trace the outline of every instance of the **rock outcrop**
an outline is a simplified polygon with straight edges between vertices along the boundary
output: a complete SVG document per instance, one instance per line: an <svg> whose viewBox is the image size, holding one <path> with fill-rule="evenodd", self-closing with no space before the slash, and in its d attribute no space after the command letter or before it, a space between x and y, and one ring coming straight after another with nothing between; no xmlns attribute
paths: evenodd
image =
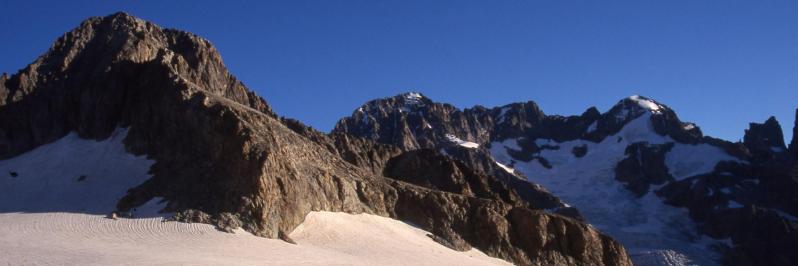
<svg viewBox="0 0 798 266"><path fill-rule="evenodd" d="M711 226L709 232L720 238L730 238L736 245L728 251L723 261L723 265L795 265L798 260L798 253L795 252L798 245L798 223L787 222L775 212L755 206L746 206L741 208L729 209L715 213L708 220L706 224Z"/></svg>
<svg viewBox="0 0 798 266"><path fill-rule="evenodd" d="M430 149L421 149L404 153L389 160L384 170L385 176L409 183L437 190L475 197L502 201L511 205L523 205L517 194L497 179L491 178L473 170L460 161L451 159Z"/></svg>
<svg viewBox="0 0 798 266"><path fill-rule="evenodd" d="M782 129L778 121L772 116L762 124L756 123L750 123L749 128L745 132L743 140L744 144L754 156L758 158L765 157L772 160L774 153L780 153L786 151Z"/></svg>
<svg viewBox="0 0 798 266"><path fill-rule="evenodd" d="M60 38L49 51L23 70L3 81L0 93L0 158L9 158L75 131L83 138L104 139L117 127L129 128L125 144L130 153L143 154L156 161L150 172L153 177L130 191L118 204L118 210L124 211L142 204L157 196L168 200L167 210L177 212L180 220L213 223L222 228L241 227L259 236L285 239L310 211L366 212L407 221L433 233L438 241L459 250L476 247L490 255L522 265L632 265L621 244L579 221L516 204L512 193L485 176L449 160L458 170L434 172L434 177L450 181L467 180L469 189L441 191L441 187L422 182L415 185L401 180L415 182L428 174L393 168L393 179L381 176L385 166L409 158L391 160L405 148L426 147L437 135L405 141L402 136L411 128L371 128L397 133L388 137L401 139L399 147L376 143L340 132L329 135L319 133L295 120L278 118L265 102L227 72L218 53L208 41L186 32L166 29L122 13L101 18L91 18ZM464 114L454 121L482 121L476 114ZM410 99L396 104L424 105L429 103ZM442 106L429 111L447 113L450 107ZM477 137L481 133L474 131L465 137Z"/></svg>
<svg viewBox="0 0 798 266"><path fill-rule="evenodd" d="M640 143L635 143L627 147L625 153L627 157L618 163L615 170L615 176L617 180L626 184L626 188L633 192L639 197L644 195L649 192L650 185L661 185L673 179L668 172L667 166L665 164L665 154L672 148L673 144L656 145L652 145L642 142Z"/></svg>

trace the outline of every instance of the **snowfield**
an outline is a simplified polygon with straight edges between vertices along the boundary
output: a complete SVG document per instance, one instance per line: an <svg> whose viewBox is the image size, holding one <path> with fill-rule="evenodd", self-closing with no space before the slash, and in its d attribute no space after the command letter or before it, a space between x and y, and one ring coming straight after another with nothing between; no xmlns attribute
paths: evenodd
<svg viewBox="0 0 798 266"><path fill-rule="evenodd" d="M513 168L528 177L530 181L541 185L568 204L578 208L587 221L603 232L619 240L626 247L635 265L714 265L719 256L711 246L722 243L699 234L693 221L689 218L687 209L678 208L665 204L652 192L638 199L615 178L615 167L619 161L625 158L625 149L630 144L643 141L653 144L675 142L669 137L658 135L650 124L650 116L658 111L658 106L648 101L636 99L641 106L645 106L649 111L629 123L614 136L609 136L599 143L582 140L569 141L560 143L546 139L536 139L538 145L559 146L558 150L544 149L537 155L547 159L553 168L547 169L536 160L528 162L516 161L508 154L507 149L520 150L515 139L491 143L491 153L498 162ZM724 160L737 160L718 148L707 144L693 145L675 143L673 148L666 154L665 162L671 174L678 180L694 175L712 171L717 163ZM587 154L579 159L572 153L573 147L587 145ZM660 188L652 187L650 191Z"/></svg>
<svg viewBox="0 0 798 266"><path fill-rule="evenodd" d="M505 261L490 257L476 250L460 252L449 249L435 242L426 236L426 232L399 221L373 215L324 212L311 212L300 226L289 236L299 244L295 245L280 240L257 237L239 229L235 234L220 232L208 224L165 222L160 218L108 219L101 215L74 213L0 213L0 264L19 265L118 265L122 264L157 265L321 265L511 265Z"/></svg>
<svg viewBox="0 0 798 266"><path fill-rule="evenodd" d="M278 240L258 237L239 229L234 234L221 232L206 224L194 224L165 221L158 211L166 204L160 199L155 199L136 209L133 219L106 219L127 189L149 179L148 171L153 161L126 153L122 142L127 132L121 128L104 141L84 140L73 134L8 160L0 161L0 264L17 265L117 265L125 264L146 265L297 265L510 265L505 261L490 257L476 250L460 252L446 248L427 237L427 232L402 222L374 215L321 212L310 212L301 226L289 235L297 245Z"/></svg>

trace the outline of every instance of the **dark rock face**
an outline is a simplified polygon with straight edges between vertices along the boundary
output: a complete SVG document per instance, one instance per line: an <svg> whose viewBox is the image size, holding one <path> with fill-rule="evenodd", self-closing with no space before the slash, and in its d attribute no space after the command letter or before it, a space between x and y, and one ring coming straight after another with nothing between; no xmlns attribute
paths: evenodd
<svg viewBox="0 0 798 266"><path fill-rule="evenodd" d="M705 229L711 234L719 238L731 238L735 245L724 258L723 265L797 265L798 257L798 223L788 221L770 210L759 208L755 206L747 206L742 208L728 209L713 213L705 224L709 226Z"/></svg>
<svg viewBox="0 0 798 266"><path fill-rule="evenodd" d="M794 265L797 261L794 255L798 250L798 237L794 231L798 226L798 221L789 219L778 211L794 216L796 212L796 197L794 192L798 187L798 171L793 162L791 171L788 165L779 166L780 162L771 161L763 164L753 160L751 164L744 164L729 162L719 164L713 173L701 175L668 184L656 192L671 205L688 208L691 218L699 223L702 232L716 239L724 239L731 238L732 246L723 259L724 264L733 265Z"/></svg>
<svg viewBox="0 0 798 266"><path fill-rule="evenodd" d="M406 93L392 97L370 101L356 110L351 117L340 119L331 135L351 135L398 147L405 151L420 149L442 149L447 155L464 163L468 167L500 180L529 204L537 208L555 209L565 207L560 200L541 187L519 178L517 173L511 174L499 167L482 144L479 148L464 148L451 142L451 136L479 143L488 143L494 134L509 136L518 136L531 129L539 128L542 123L575 123L575 118L553 117L547 122L544 115L534 102L520 103L500 108L488 109L479 106L462 111L448 104L436 103L418 93Z"/></svg>
<svg viewBox="0 0 798 266"><path fill-rule="evenodd" d="M335 133L348 133L360 137L374 140L380 143L396 145L404 150L412 150L422 148L436 148L439 144L447 141L447 134L451 134L467 140L486 140L490 137L480 130L491 122L484 110L478 108L473 111L463 112L451 105L435 103L418 93L407 93L393 97L371 101L354 112L351 117L339 121L333 131Z"/></svg>
<svg viewBox="0 0 798 266"><path fill-rule="evenodd" d="M435 234L437 239L461 250L474 246L491 255L522 265L543 264L632 265L624 249L617 242L579 221L513 204L515 195L494 181L451 160L448 168L427 176L453 181L467 181L460 195L379 176L388 162L401 152L399 148L340 133L324 135L294 120L277 118L265 101L250 91L228 73L215 49L205 40L185 32L164 29L122 13L106 17L90 19L58 40L52 48L35 62L0 84L0 158L8 158L76 131L84 138L105 139L116 127L129 127L125 148L135 154L144 154L156 161L151 170L152 178L130 191L118 204L119 211L126 211L159 196L168 200L167 210L179 213L177 219L210 223L226 230L239 226L259 236L284 239L312 211L335 211L378 214L410 222ZM401 172L397 179L412 181L424 176L421 172ZM433 143L417 138L399 147L416 147ZM475 115L465 114L455 121L479 121ZM441 113L449 112L445 106L429 110ZM394 129L401 137L408 128Z"/></svg>
<svg viewBox="0 0 798 266"><path fill-rule="evenodd" d="M625 153L627 157L619 162L615 169L616 179L626 184L626 188L633 192L639 197L644 195L648 192L651 185L660 185L673 179L670 175L664 161L665 154L672 148L673 144L653 145L643 142L641 143L635 143L627 147Z"/></svg>
<svg viewBox="0 0 798 266"><path fill-rule="evenodd" d="M772 158L772 154L782 152L786 150L781 126L775 118L771 116L771 117L761 124L757 123L750 123L749 128L745 132L743 142L746 147L753 153L755 157L761 157Z"/></svg>
<svg viewBox="0 0 798 266"><path fill-rule="evenodd" d="M445 238L448 245L464 251L470 246L465 243L488 243L481 245L470 245L500 257L519 258L511 261L519 264L530 265L632 265L625 251L617 242L606 236L601 235L587 225L563 216L547 214L544 212L521 207L515 207L495 201L446 193L432 193L428 190L404 190L409 186L403 183L395 183L404 185L397 186L396 216L424 228L431 228L431 232L440 236L448 236L457 231L457 237ZM435 220L428 217L442 217L442 220ZM431 206L427 203L439 203Z"/></svg>
<svg viewBox="0 0 798 266"><path fill-rule="evenodd" d="M477 171L488 174L491 178L496 178L510 188L533 208L540 209L558 209L567 208L560 199L553 195L540 185L529 182L519 173L509 173L505 170L500 168L492 159L489 153L483 149L473 149L456 146L451 146L442 149L451 157L459 161L464 162L466 166ZM573 218L582 219L577 212L572 211L565 215Z"/></svg>
<svg viewBox="0 0 798 266"><path fill-rule="evenodd" d="M502 201L512 205L522 205L522 202L513 190L507 188L504 184L494 177L490 177L469 168L463 162L451 159L438 153L434 150L426 149L421 149L404 153L389 160L384 170L384 175L394 179L436 190L476 197Z"/></svg>
<svg viewBox="0 0 798 266"><path fill-rule="evenodd" d="M422 148L438 148L447 142L447 135L455 136L461 139L483 144L496 140L521 137L538 138L549 138L561 141L579 138L593 121L599 118L598 110L591 108L579 116L546 116L534 102L517 103L490 109L477 106L462 111L449 104L437 103L418 93L406 93L397 96L370 101L359 108L349 117L344 118L339 121L333 131L350 134L383 143L396 145L405 150L412 150Z"/></svg>
<svg viewBox="0 0 798 266"><path fill-rule="evenodd" d="M797 158L798 158L798 109L796 109L795 122L795 124L793 128L793 134L791 142L789 147L792 154Z"/></svg>

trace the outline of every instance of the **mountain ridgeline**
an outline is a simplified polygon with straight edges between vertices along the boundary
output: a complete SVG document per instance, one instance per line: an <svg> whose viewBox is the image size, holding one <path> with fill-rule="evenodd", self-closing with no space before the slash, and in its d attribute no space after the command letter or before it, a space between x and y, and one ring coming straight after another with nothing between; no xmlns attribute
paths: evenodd
<svg viewBox="0 0 798 266"><path fill-rule="evenodd" d="M795 136L789 149L785 146L781 126L773 117L761 124L752 122L741 143L733 143L703 135L698 125L681 121L673 110L663 104L641 96L632 96L621 100L604 114L593 107L576 116L547 115L533 102L516 103L494 108L476 107L460 110L449 104L435 102L419 93L406 93L396 96L370 101L354 111L351 116L341 119L333 130L333 134L348 134L399 147L404 150L433 149L463 162L469 167L490 173L519 194L530 191L550 196L552 204L539 206L556 212L566 206L568 211L561 213L599 225L613 219L592 210L613 207L596 204L601 201L584 196L598 189L595 185L586 185L585 190L569 191L576 182L564 181L569 179L596 180L607 177L630 194L619 204L650 204L653 198L659 208L676 209L673 219L685 219L690 237L668 239L671 243L649 245L639 244L640 236L631 235L616 221L598 228L623 241L627 248L653 250L631 255L636 264L656 264L666 260L651 254L663 249L672 249L687 257L688 262L702 264L723 263L733 265L791 265L797 263L798 237L795 217L798 212L798 169L795 158L796 144ZM719 256L705 256L680 245L706 244L708 252ZM610 162L607 170L588 162L596 159ZM529 181L522 184L545 184L537 190L518 185L517 180ZM647 206L632 213L649 212L652 217L657 215L655 208ZM647 226L655 222L643 220L630 223ZM547 202L527 196L529 203ZM606 192L596 193L597 198L607 197ZM673 225L662 225L663 230L672 230ZM660 234L667 239L671 234L664 231ZM687 213L679 214L678 209L686 209ZM615 158L612 150L621 150ZM593 213L583 218L581 212ZM572 172L568 168L584 168ZM571 182L559 189L562 182Z"/></svg>
<svg viewBox="0 0 798 266"><path fill-rule="evenodd" d="M626 97L604 113L593 107L576 116L547 115L532 101L491 108L478 106L461 110L449 104L436 102L416 92L370 101L339 121L330 133L319 132L297 120L276 115L265 101L227 71L218 52L207 40L183 31L166 29L123 13L89 19L59 38L47 52L16 74L0 76L0 159L9 159L75 132L82 138L103 140L120 128L126 128L125 150L154 160L149 179L120 196L116 211L126 212L158 197L168 202L162 212L173 212L179 221L210 223L225 231L240 227L256 235L292 241L288 236L312 210L375 214L407 222L432 233L432 240L461 252L475 247L489 255L522 265L659 265L667 264L798 265L798 120L789 147L784 141L781 126L773 117L761 124L752 122L741 143L733 143L704 135L696 124L681 121L670 107L642 96Z"/></svg>

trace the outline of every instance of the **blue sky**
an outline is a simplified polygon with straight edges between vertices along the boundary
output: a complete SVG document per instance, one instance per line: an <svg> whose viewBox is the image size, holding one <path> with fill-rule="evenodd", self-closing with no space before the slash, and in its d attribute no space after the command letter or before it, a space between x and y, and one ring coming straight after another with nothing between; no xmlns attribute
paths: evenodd
<svg viewBox="0 0 798 266"><path fill-rule="evenodd" d="M339 118L347 115L367 100L394 95L406 91L419 91L437 101L468 107L475 105L493 106L534 99L548 114L579 114L591 105L605 111L621 98L635 94L645 95L673 107L683 120L698 123L706 134L734 141L740 139L748 122L765 120L769 115L776 115L790 138L798 95L798 1L372 1L172 1L1 1L0 26L0 72L16 72L46 50L55 39L87 17L125 11L163 26L193 32L210 40L219 49L228 68L249 87L265 98L280 115L297 118L327 132Z"/></svg>

